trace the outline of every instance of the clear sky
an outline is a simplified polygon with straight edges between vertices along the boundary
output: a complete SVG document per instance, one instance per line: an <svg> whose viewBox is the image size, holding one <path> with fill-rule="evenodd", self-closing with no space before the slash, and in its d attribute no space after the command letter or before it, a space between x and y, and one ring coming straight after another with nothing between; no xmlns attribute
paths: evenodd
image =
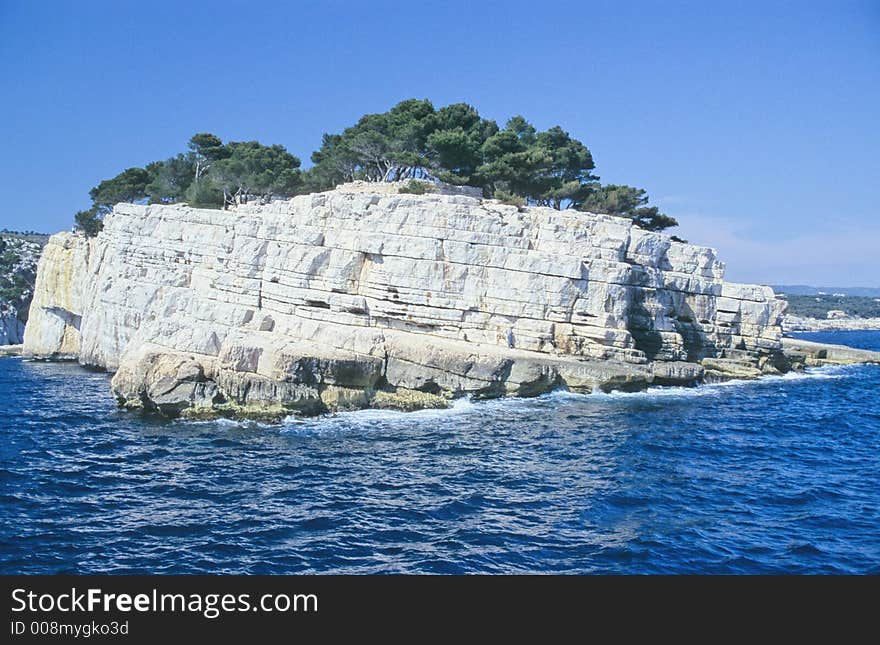
<svg viewBox="0 0 880 645"><path fill-rule="evenodd" d="M384 111L403 98L430 98L436 106L464 100L500 123L519 112L542 129L558 123L590 147L603 181L643 186L663 209L680 220L679 236L718 248L733 280L849 286L880 286L880 2L871 2L505 2L331 1L299 2L68 1L0 0L0 188L6 200L0 212L0 228L54 231L69 228L74 211L89 205L88 188L128 167L173 155L198 131L212 131L226 140L254 139L283 144L306 163L324 131L337 132L367 112Z"/></svg>

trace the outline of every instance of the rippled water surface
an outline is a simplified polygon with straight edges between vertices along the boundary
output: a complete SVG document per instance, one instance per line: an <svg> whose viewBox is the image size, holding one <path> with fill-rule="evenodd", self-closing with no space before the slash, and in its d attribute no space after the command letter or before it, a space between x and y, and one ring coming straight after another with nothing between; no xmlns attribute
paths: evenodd
<svg viewBox="0 0 880 645"><path fill-rule="evenodd" d="M273 426L227 422L162 422L118 412L109 393L109 377L73 366L1 359L0 370L0 573L298 573L459 572L672 573L880 573L880 366L827 367L806 374L691 389L652 390L647 393L579 396L560 392L535 399L459 403L451 410L408 414L368 411ZM835 332L804 336L880 350L880 332Z"/></svg>

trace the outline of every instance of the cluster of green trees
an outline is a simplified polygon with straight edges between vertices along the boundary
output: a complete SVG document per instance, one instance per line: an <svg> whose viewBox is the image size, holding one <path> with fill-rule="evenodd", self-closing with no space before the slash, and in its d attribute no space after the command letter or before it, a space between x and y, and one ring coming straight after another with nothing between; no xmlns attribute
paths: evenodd
<svg viewBox="0 0 880 645"><path fill-rule="evenodd" d="M312 155L313 167L306 172L304 186L311 190L325 190L354 179L384 181L419 178L434 178L451 183L482 187L486 196L557 208L570 208L630 217L640 226L652 230L661 230L678 224L649 203L645 190L623 185L602 185L594 174L595 164L591 153L585 145L558 126L540 132L522 116L511 117L502 129L495 121L482 118L473 107L459 102L436 110L429 101L411 99L400 103L385 113L367 115L341 133L324 135L321 148Z"/></svg>
<svg viewBox="0 0 880 645"><path fill-rule="evenodd" d="M208 208L222 208L254 198L265 200L298 194L302 185L301 161L280 145L265 146L255 141L223 143L218 136L208 133L198 133L190 139L187 152L163 160L150 163L143 168L128 168L113 178L103 181L89 192L92 202L92 208L76 213L76 225L88 235L93 235L102 229L102 217L120 202L176 203L184 201L195 207Z"/></svg>
<svg viewBox="0 0 880 645"><path fill-rule="evenodd" d="M350 180L383 181L425 179L481 187L486 197L527 204L605 213L630 218L640 227L658 231L678 224L649 203L645 190L625 185L602 185L594 173L594 158L587 147L557 125L541 132L521 116L512 117L501 129L495 121L482 118L474 107L459 102L436 110L430 101L409 99L380 114L368 114L338 134L324 134L321 147L310 156L314 165L303 172L300 160L280 145L265 146L255 141L226 143L211 133L193 135L185 153L138 168L130 168L90 190L93 208L76 214L77 226L91 236L100 230L102 217L118 202L171 203L185 201L193 206L221 208L255 198L263 200L331 189Z"/></svg>

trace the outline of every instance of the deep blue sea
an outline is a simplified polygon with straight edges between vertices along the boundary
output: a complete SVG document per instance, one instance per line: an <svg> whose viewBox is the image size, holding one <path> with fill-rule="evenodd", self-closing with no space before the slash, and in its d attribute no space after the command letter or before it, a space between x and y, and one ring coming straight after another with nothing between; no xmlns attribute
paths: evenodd
<svg viewBox="0 0 880 645"><path fill-rule="evenodd" d="M272 426L229 422L163 422L117 411L109 390L109 376L72 366L0 358L0 573L880 573L880 366L834 367L747 383L652 390L639 394L575 395L561 392L537 398L458 403L452 410L405 413L365 411ZM800 336L880 350L880 332L833 332Z"/></svg>

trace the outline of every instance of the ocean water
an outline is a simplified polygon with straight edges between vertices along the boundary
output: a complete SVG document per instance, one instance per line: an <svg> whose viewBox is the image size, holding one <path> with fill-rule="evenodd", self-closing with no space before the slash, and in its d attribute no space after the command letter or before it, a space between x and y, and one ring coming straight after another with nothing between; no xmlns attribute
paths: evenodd
<svg viewBox="0 0 880 645"><path fill-rule="evenodd" d="M229 422L163 422L116 411L107 376L70 365L2 359L0 371L0 573L880 573L880 366L832 367L751 382L632 394L576 395L560 392L537 398L458 403L452 410L405 413L365 411L272 426ZM880 332L835 332L800 336L880 350Z"/></svg>

